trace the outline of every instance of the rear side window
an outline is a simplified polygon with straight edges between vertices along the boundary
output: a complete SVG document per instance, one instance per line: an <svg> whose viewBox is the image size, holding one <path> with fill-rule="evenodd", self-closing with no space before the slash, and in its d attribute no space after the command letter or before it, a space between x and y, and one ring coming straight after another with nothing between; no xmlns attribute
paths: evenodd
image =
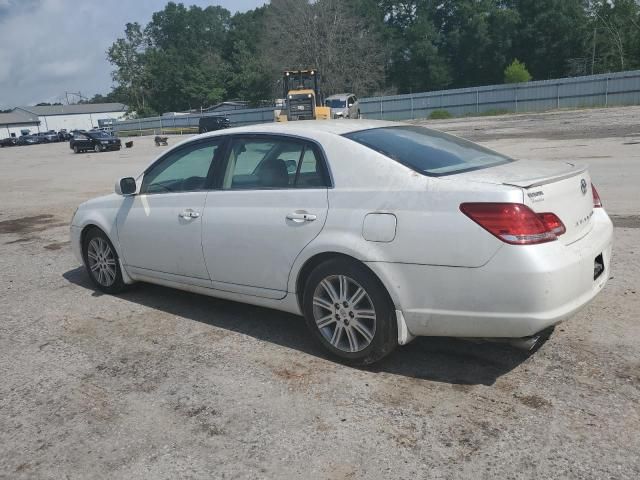
<svg viewBox="0 0 640 480"><path fill-rule="evenodd" d="M290 139L271 138L262 139L248 138L236 138L232 142L223 184L223 189L239 190L258 189L314 188L326 186L325 178L321 162L313 145L306 142Z"/></svg>
<svg viewBox="0 0 640 480"><path fill-rule="evenodd" d="M349 133L343 136L370 148L399 162L420 173L430 176L439 176L448 175L495 166L514 161L510 158L471 142L440 132L417 126L402 126L398 127L387 127L371 129Z"/></svg>

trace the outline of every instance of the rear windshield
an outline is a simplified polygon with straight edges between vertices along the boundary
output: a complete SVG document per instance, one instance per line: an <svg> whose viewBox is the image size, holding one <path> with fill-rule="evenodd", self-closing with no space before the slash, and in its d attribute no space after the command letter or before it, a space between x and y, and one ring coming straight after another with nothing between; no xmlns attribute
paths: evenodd
<svg viewBox="0 0 640 480"><path fill-rule="evenodd" d="M434 176L448 175L495 166L514 161L510 158L471 142L440 132L417 126L400 126L370 129L349 133L344 136L393 159L425 175Z"/></svg>
<svg viewBox="0 0 640 480"><path fill-rule="evenodd" d="M93 137L98 138L111 138L111 135L105 132L99 131L95 131L97 132L90 132Z"/></svg>

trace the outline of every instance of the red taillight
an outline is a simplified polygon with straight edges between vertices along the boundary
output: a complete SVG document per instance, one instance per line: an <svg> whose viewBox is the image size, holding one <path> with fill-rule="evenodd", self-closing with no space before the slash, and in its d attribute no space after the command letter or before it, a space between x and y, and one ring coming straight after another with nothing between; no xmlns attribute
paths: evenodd
<svg viewBox="0 0 640 480"><path fill-rule="evenodd" d="M562 221L553 213L539 213L537 215L548 230L558 236L562 235L566 232L566 228Z"/></svg>
<svg viewBox="0 0 640 480"><path fill-rule="evenodd" d="M596 208L603 208L602 202L600 197L594 185L592 184L591 184L593 199L593 207Z"/></svg>
<svg viewBox="0 0 640 480"><path fill-rule="evenodd" d="M558 236L565 233L566 229L561 220L554 213L543 213L537 214L525 205L514 203L465 203L460 205L460 210L466 215L486 230L501 240L507 243L517 245L539 244L556 240Z"/></svg>

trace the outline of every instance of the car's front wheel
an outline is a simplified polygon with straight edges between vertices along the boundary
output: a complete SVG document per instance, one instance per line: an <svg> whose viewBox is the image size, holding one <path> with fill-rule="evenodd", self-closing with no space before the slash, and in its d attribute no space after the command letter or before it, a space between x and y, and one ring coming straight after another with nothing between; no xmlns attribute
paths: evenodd
<svg viewBox="0 0 640 480"><path fill-rule="evenodd" d="M94 152L96 153L100 153L102 150L100 146L100 145L95 144L97 145L94 146Z"/></svg>
<svg viewBox="0 0 640 480"><path fill-rule="evenodd" d="M76 144L73 148L74 153L79 154L80 152L80 150L78 146Z"/></svg>
<svg viewBox="0 0 640 480"><path fill-rule="evenodd" d="M115 249L106 235L99 228L92 228L85 236L83 242L83 254L85 266L91 279L98 289L106 293L113 294L118 293L124 290L126 286L123 280L118 257Z"/></svg>
<svg viewBox="0 0 640 480"><path fill-rule="evenodd" d="M354 365L367 365L379 360L390 353L397 345L397 326L394 307L383 285L365 266L349 259L337 258L323 263L314 269L306 283L303 300L304 314L309 328L317 340L328 350L342 360Z"/></svg>

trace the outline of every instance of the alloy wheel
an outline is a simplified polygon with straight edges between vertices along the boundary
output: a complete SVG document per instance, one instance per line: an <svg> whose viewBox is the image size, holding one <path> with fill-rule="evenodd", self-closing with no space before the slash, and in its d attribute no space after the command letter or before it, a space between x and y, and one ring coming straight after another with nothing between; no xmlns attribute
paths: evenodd
<svg viewBox="0 0 640 480"><path fill-rule="evenodd" d="M343 275L326 276L317 286L313 296L313 314L316 325L324 338L334 347L342 351L353 353L361 351L369 346L373 340L376 330L376 315L373 302L363 287L350 277Z"/></svg>
<svg viewBox="0 0 640 480"><path fill-rule="evenodd" d="M91 274L98 283L105 287L109 287L115 283L117 274L115 254L106 240L99 237L94 237L89 243L87 249L87 259Z"/></svg>

